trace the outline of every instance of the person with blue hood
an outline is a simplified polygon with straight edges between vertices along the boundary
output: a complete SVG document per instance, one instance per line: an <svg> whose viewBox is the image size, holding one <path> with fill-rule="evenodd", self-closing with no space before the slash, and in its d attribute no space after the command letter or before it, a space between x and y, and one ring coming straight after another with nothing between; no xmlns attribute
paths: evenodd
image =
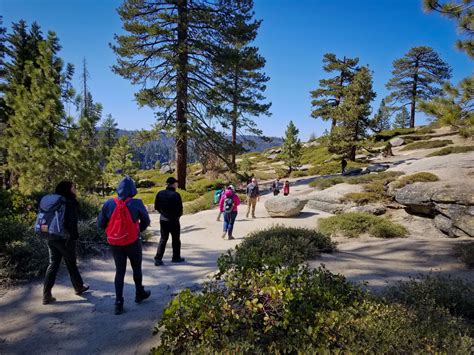
<svg viewBox="0 0 474 355"><path fill-rule="evenodd" d="M106 201L98 217L98 226L106 230L107 237L112 251L116 267L115 282L116 297L115 306L115 314L121 314L123 310L124 299L123 296L124 280L128 258L131 264L136 291L135 303L139 303L148 298L152 292L145 290L142 281L142 245L139 237L139 233L144 231L150 224L150 219L147 211L142 201L133 197L138 193L134 181L129 176L124 177L117 186L118 198L110 199ZM123 237L117 238L119 232L125 233Z"/></svg>

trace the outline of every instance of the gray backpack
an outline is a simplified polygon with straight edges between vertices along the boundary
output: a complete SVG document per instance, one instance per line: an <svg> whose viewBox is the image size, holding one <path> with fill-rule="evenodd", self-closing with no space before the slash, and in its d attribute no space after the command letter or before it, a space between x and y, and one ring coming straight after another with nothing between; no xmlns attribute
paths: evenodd
<svg viewBox="0 0 474 355"><path fill-rule="evenodd" d="M41 237L48 239L66 239L66 233L64 225L66 205L66 200L63 196L55 194L48 194L41 199L37 218L34 228L35 233Z"/></svg>

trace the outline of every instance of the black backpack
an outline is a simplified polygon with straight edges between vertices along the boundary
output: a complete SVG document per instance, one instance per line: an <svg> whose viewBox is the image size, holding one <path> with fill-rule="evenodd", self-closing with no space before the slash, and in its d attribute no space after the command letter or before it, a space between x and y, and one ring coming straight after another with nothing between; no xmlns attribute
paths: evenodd
<svg viewBox="0 0 474 355"><path fill-rule="evenodd" d="M234 204L233 202L233 198L231 195L230 197L226 197L224 201L224 212L227 213L231 213L233 209Z"/></svg>

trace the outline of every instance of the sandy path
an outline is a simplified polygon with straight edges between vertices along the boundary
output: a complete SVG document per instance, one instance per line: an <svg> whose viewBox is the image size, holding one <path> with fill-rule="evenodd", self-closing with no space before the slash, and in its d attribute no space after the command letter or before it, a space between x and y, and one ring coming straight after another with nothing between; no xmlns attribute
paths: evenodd
<svg viewBox="0 0 474 355"><path fill-rule="evenodd" d="M219 255L237 244L248 232L280 223L289 226L314 227L318 218L328 215L325 213L307 209L297 218L290 219L268 218L262 203L269 196L264 196L257 206L257 219L245 219L246 206L241 206L234 233L236 240L230 241L220 239L222 224L216 222L217 210L206 211L182 217L182 256L186 257L186 263L178 265L168 263L171 257L170 242L164 258L165 266L157 268L152 263L157 242L150 243L144 250L144 283L152 292L152 297L139 306L133 303L134 291L130 269L126 277L125 300L126 313L120 316L113 315L114 288L113 284L114 268L111 256L83 261L80 266L85 281L90 284L92 290L82 297L74 296L64 266L53 292L58 301L55 305L41 306L42 285L38 282L25 284L9 290L0 300L0 354L29 354L33 353L48 354L145 354L157 341L151 334L153 327L169 300L182 288L191 287L216 270L216 261ZM403 278L433 269L444 272L452 272L469 277L468 273L452 256L452 240L415 228L411 238L402 240L380 240L365 238L355 240L339 239L339 252L324 256L310 264L316 268L322 260L330 270L343 273L355 281L368 280L375 288L383 286L385 282ZM304 196L313 191L306 186L307 178L292 188L292 194ZM158 233L158 215L152 215L152 229Z"/></svg>

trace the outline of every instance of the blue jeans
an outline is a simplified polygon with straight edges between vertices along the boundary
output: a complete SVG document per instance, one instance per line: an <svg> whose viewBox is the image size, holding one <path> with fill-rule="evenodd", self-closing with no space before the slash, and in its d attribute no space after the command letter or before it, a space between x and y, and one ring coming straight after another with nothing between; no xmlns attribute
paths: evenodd
<svg viewBox="0 0 474 355"><path fill-rule="evenodd" d="M233 227L237 216L237 211L235 211L228 213L224 213L224 232L228 232L229 235L232 236Z"/></svg>

